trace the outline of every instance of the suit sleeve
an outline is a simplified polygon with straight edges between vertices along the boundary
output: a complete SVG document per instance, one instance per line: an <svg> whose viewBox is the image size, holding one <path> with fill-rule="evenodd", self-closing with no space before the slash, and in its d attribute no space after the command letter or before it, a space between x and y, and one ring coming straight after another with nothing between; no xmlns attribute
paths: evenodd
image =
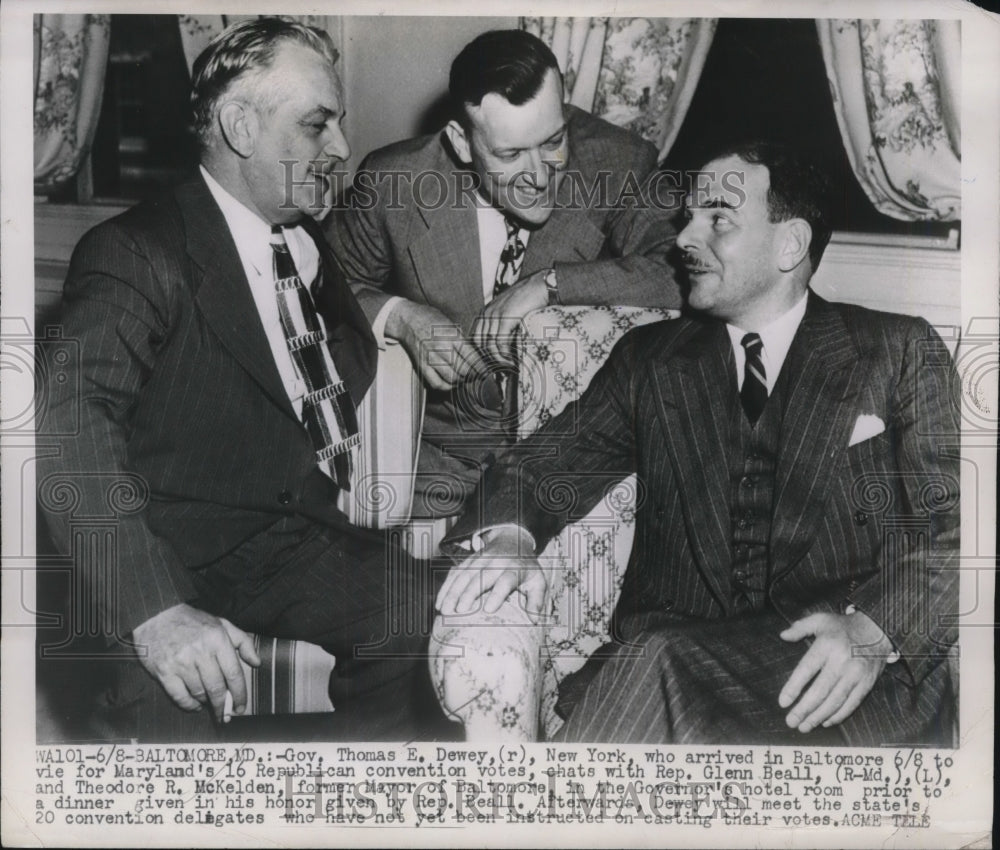
<svg viewBox="0 0 1000 850"><path fill-rule="evenodd" d="M466 539L481 529L508 524L521 525L535 538L539 553L566 524L586 515L610 489L636 470L634 412L636 361L630 333L621 340L582 396L533 435L508 449L485 475L478 494L469 504L478 505L482 496L482 511L463 515L442 546Z"/></svg>
<svg viewBox="0 0 1000 850"><path fill-rule="evenodd" d="M74 567L99 604L105 638L124 637L153 615L196 596L186 570L170 545L150 530L143 507L149 497L148 484L126 470L126 450L130 413L154 364L157 347L169 330L169 304L146 252L117 224L112 221L86 234L74 253L64 291L62 310L63 334L78 351L63 370L63 379L46 382L47 421L56 437L43 438L48 447L39 463L40 504L59 550L73 555ZM74 539L90 518L113 531L114 549L96 558Z"/></svg>
<svg viewBox="0 0 1000 850"><path fill-rule="evenodd" d="M607 207L600 225L605 237L605 249L597 260L575 262L558 262L554 264L561 303L569 305L621 305L666 308L681 308L682 304L681 292L668 258L675 245L677 233L672 220L679 210L680 196L669 184L669 175L656 172L656 150L648 144L641 147L628 168L614 171L605 202Z"/></svg>
<svg viewBox="0 0 1000 850"><path fill-rule="evenodd" d="M395 296L385 290L392 274L392 258L390 240L386 227L386 202L391 205L402 203L398 196L401 186L391 172L381 172L377 164L369 157L362 165L355 178L353 187L343 208L334 210L324 221L324 231L345 279L356 297L370 324L374 326L380 312Z"/></svg>
<svg viewBox="0 0 1000 850"><path fill-rule="evenodd" d="M885 488L893 497L886 513L889 523L898 518L913 519L912 529L884 527L880 569L851 595L851 602L880 626L901 654L902 662L887 669L917 684L939 662L957 638L956 621L958 612L960 535L959 420L960 389L956 370L945 345L929 325L922 321L908 326L918 329L908 335L900 353L902 364L892 396L892 420L888 427L893 435L896 466L895 485Z"/></svg>

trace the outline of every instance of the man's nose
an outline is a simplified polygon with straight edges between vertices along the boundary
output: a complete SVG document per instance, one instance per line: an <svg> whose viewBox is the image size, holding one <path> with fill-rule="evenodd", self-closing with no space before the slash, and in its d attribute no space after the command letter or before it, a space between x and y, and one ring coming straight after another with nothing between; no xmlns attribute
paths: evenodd
<svg viewBox="0 0 1000 850"><path fill-rule="evenodd" d="M339 126L333 126L329 131L329 138L324 148L324 154L329 158L338 161L345 161L349 158L351 151L350 146L342 130Z"/></svg>
<svg viewBox="0 0 1000 850"><path fill-rule="evenodd" d="M536 148L529 151L526 172L531 185L539 189L547 188L557 164L555 160L551 161L543 155L542 151Z"/></svg>
<svg viewBox="0 0 1000 850"><path fill-rule="evenodd" d="M694 250L697 246L697 241L696 230L693 220L688 220L683 228L677 236L676 243L677 248L683 252Z"/></svg>

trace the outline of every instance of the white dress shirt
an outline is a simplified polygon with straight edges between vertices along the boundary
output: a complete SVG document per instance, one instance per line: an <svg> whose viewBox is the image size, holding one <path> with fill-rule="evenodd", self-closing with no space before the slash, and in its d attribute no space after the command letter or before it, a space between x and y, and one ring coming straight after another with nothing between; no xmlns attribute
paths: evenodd
<svg viewBox="0 0 1000 850"><path fill-rule="evenodd" d="M804 316L808 298L807 291L794 306L758 332L762 341L762 361L764 366L767 390L770 396L795 334ZM741 341L747 331L727 323L727 327L736 363L737 384L741 390L745 371L746 353Z"/></svg>
<svg viewBox="0 0 1000 850"><path fill-rule="evenodd" d="M306 387L293 362L280 321L273 269L273 250L270 245L271 226L229 193L201 166L201 173L221 210L232 235L280 377L296 413L301 417L302 401ZM303 284L308 287L315 278L319 269L319 250L303 226L283 227L284 237ZM325 328L322 317L317 315L320 325Z"/></svg>

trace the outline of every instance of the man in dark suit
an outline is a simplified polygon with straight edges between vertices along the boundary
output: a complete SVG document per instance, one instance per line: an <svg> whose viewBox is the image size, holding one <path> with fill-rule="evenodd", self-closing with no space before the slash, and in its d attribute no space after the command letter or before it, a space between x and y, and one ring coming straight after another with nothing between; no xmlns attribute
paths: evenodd
<svg viewBox="0 0 1000 850"><path fill-rule="evenodd" d="M338 656L331 690L342 737L386 739L421 734L414 693L429 685L422 647L432 596L425 564L413 564L375 533L351 527L334 505L338 491L351 485L351 453L358 440L355 409L373 378L376 349L369 324L335 268L312 214L322 208L330 170L350 152L341 128L343 91L334 67L337 53L326 33L277 18L237 24L218 36L194 64L192 103L202 151L200 177L95 228L82 239L72 258L61 310L64 336L79 343L79 358L65 368L69 379L46 386L49 414L64 437L40 464L40 501L58 544L70 554L93 598L103 600L101 630L110 642L134 646L139 661L128 666L111 698L116 706L137 705L137 735L146 738L210 734L211 730L173 721L155 681L182 710L207 708L223 721L228 692L237 714L244 710L247 692L240 661L259 664L248 632L313 641ZM73 544L68 512L57 496L66 483L76 491L75 516L105 516L114 488L132 487L134 500L119 502L114 524L117 550L95 559ZM410 631L391 628L392 622L418 624Z"/></svg>
<svg viewBox="0 0 1000 850"><path fill-rule="evenodd" d="M686 226L676 239L687 271L689 317L636 330L624 338L581 399L524 444L488 478L482 551L451 574L438 599L443 613L467 611L481 601L491 611L517 588L538 611L544 595L544 578L533 558L572 516L583 515L620 477L636 471L644 494L637 507L635 543L614 620L615 643L603 648L559 688L564 740L679 743L951 744L955 701L946 658L955 638L958 582L959 508L957 384L949 353L924 320L826 302L807 288L830 236L828 184L817 169L782 147L762 143L735 147L705 165L688 200ZM481 525L480 517L469 517L454 530L458 541ZM548 498L550 485L564 495L567 478L574 483L577 499Z"/></svg>
<svg viewBox="0 0 1000 850"><path fill-rule="evenodd" d="M552 303L678 307L681 299L666 257L674 239L670 187L655 178L657 150L637 136L564 103L562 78L554 54L535 36L514 29L484 33L466 46L452 64L449 87L454 116L442 133L404 141L370 154L357 177L351 203L328 220L332 248L378 336L400 341L421 373L429 389L417 484L416 511L432 515L454 514L478 483L480 472L511 433L508 387L498 378L511 367L511 338L525 314Z"/></svg>

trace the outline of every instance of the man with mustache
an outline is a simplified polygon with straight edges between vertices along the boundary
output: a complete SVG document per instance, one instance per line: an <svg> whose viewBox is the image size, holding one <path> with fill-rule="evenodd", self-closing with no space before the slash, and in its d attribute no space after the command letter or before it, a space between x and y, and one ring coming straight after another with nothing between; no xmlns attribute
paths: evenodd
<svg viewBox="0 0 1000 850"><path fill-rule="evenodd" d="M484 515L464 517L454 531L455 542L477 535L483 549L451 573L437 601L444 614L495 609L516 589L536 612L544 599L545 579L534 557L569 519L567 503L581 517L625 474L637 473L644 496L637 507L635 543L613 622L614 641L559 687L562 740L697 744L952 745L955 694L946 659L956 637L959 535L958 384L949 352L925 320L824 301L808 288L830 236L831 187L821 171L791 149L759 141L730 148L704 166L687 201L687 223L676 239L687 270L688 317L639 329L625 336L581 399L520 447L484 481ZM547 498L548 483L568 481L574 483L577 500Z"/></svg>
<svg viewBox="0 0 1000 850"><path fill-rule="evenodd" d="M479 475L512 433L510 385L503 377L512 368L511 339L527 312L552 304L679 306L680 298L667 257L674 237L669 191L646 192L656 169L656 149L636 136L564 103L563 80L553 53L537 37L519 30L485 32L466 46L454 61L449 79L453 116L442 133L401 142L370 154L359 173L351 203L327 221L332 248L379 338L399 341L406 349L429 389L416 487L415 516L454 515L478 483Z"/></svg>
<svg viewBox="0 0 1000 850"><path fill-rule="evenodd" d="M46 389L50 420L64 436L40 462L40 499L58 546L74 556L79 577L104 604L100 619L108 641L136 652L106 700L124 714L117 735L144 740L211 737L210 716L225 721L227 696L239 715L248 693L240 663L259 664L249 632L317 642L338 657L330 688L335 708L324 735L352 740L424 737L440 713L429 687L424 648L432 599L428 566L387 547L381 534L351 527L336 506L337 494L353 484L352 452L359 439L354 411L374 376L376 347L368 322L334 266L313 214L323 208L329 170L350 154L341 126L344 110L335 49L326 32L272 17L235 24L215 38L193 65L192 104L201 150L199 177L90 231L75 250L65 287L61 320L65 338L79 341L79 356ZM51 494L61 480L77 490L76 516L104 517L118 484L134 487L138 502L115 515L117 551L93 560L74 547L69 513Z"/></svg>

